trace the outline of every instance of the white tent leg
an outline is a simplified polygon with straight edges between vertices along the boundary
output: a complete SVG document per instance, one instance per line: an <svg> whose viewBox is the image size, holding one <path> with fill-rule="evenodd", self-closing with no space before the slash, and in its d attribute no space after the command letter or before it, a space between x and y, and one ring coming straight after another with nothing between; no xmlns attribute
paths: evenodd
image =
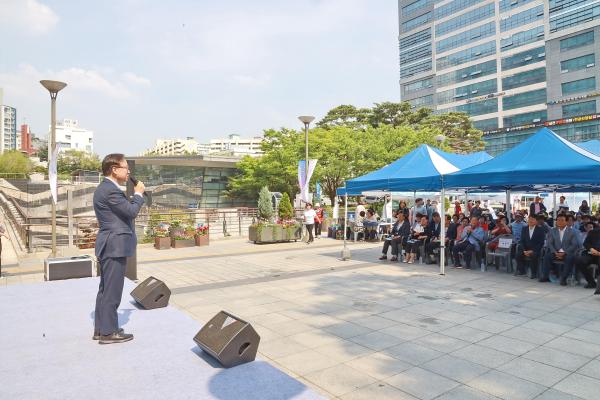
<svg viewBox="0 0 600 400"><path fill-rule="evenodd" d="M511 192L512 191L508 190L506 192L506 217L509 225L511 222L511 205L510 200Z"/></svg>
<svg viewBox="0 0 600 400"><path fill-rule="evenodd" d="M556 191L557 190L553 189L553 193L552 210L552 217L555 221L556 220L556 216L558 215L556 207Z"/></svg>
<svg viewBox="0 0 600 400"><path fill-rule="evenodd" d="M442 212L440 216L441 217L440 228L440 275L445 275L445 240L446 236L445 227L445 222L446 218L444 210L445 210L445 191L442 187L440 199L440 203L442 206Z"/></svg>
<svg viewBox="0 0 600 400"><path fill-rule="evenodd" d="M347 232L347 224L348 212L347 207L348 201L348 197L347 192L344 197L344 219L343 240L343 249L341 254L341 258L344 262L345 261L349 260L351 256L350 251L347 246L347 242L346 238Z"/></svg>

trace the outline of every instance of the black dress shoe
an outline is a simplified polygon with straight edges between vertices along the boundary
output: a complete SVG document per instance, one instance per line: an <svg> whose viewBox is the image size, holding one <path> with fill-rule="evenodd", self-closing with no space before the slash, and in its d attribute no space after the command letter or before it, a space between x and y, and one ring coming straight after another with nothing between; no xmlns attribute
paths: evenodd
<svg viewBox="0 0 600 400"><path fill-rule="evenodd" d="M583 287L586 289L593 289L597 287L595 283L594 284L590 283L587 284Z"/></svg>
<svg viewBox="0 0 600 400"><path fill-rule="evenodd" d="M560 281L560 285L563 286L567 286L567 282L566 279L561 279Z"/></svg>
<svg viewBox="0 0 600 400"><path fill-rule="evenodd" d="M123 332L121 333L117 332L110 335L101 335L99 340L99 344L106 344L119 343L126 342L134 339L132 334L127 334Z"/></svg>
<svg viewBox="0 0 600 400"><path fill-rule="evenodd" d="M94 334L92 339L95 340L100 340L101 335L100 334L100 333L96 331ZM118 328L120 329L116 332L119 333L124 333L124 332L123 328Z"/></svg>
<svg viewBox="0 0 600 400"><path fill-rule="evenodd" d="M540 282L544 283L545 282L550 282L550 279L548 278L540 278L539 281Z"/></svg>
<svg viewBox="0 0 600 400"><path fill-rule="evenodd" d="M599 284L595 292L594 291L594 295L600 295L600 286Z"/></svg>
<svg viewBox="0 0 600 400"><path fill-rule="evenodd" d="M385 255L383 255L379 257L379 260L386 260L387 258L387 256Z"/></svg>

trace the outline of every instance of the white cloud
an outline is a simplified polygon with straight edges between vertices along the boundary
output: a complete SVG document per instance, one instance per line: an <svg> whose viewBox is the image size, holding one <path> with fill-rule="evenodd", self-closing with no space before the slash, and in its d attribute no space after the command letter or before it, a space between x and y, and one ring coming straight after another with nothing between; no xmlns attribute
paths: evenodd
<svg viewBox="0 0 600 400"><path fill-rule="evenodd" d="M136 85L145 86L149 86L151 85L151 81L147 78L140 76L130 72L125 72L122 76L124 80L128 82Z"/></svg>
<svg viewBox="0 0 600 400"><path fill-rule="evenodd" d="M36 0L0 0L0 25L31 35L39 35L44 34L50 31L57 25L59 18L57 14L49 7Z"/></svg>

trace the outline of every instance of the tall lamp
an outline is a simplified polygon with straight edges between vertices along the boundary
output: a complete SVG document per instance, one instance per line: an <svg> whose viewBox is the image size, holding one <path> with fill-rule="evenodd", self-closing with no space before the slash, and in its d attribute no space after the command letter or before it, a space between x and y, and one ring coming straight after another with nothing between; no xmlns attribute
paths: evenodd
<svg viewBox="0 0 600 400"><path fill-rule="evenodd" d="M68 86L64 82L48 80L41 80L40 83L49 91L51 100L51 128L50 147L48 151L49 159L55 155L56 143L56 100L58 92ZM51 203L52 207L52 251L51 256L56 257L57 238L56 233L56 205L53 200Z"/></svg>
<svg viewBox="0 0 600 400"><path fill-rule="evenodd" d="M309 127L310 123L316 118L313 116L299 116L298 119L302 122L304 123L305 131L305 183L307 186L307 197L308 195L308 175L309 171L308 150L308 135Z"/></svg>

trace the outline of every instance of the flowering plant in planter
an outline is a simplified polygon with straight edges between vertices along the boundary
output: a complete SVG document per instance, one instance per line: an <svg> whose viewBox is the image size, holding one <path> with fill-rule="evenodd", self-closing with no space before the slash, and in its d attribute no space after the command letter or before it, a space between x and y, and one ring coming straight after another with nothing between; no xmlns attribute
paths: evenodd
<svg viewBox="0 0 600 400"><path fill-rule="evenodd" d="M157 238L164 238L169 237L169 230L168 226L163 226L159 225L154 228L152 233L152 237Z"/></svg>
<svg viewBox="0 0 600 400"><path fill-rule="evenodd" d="M195 229L195 236L203 236L208 235L209 231L209 225L207 224L198 224Z"/></svg>

